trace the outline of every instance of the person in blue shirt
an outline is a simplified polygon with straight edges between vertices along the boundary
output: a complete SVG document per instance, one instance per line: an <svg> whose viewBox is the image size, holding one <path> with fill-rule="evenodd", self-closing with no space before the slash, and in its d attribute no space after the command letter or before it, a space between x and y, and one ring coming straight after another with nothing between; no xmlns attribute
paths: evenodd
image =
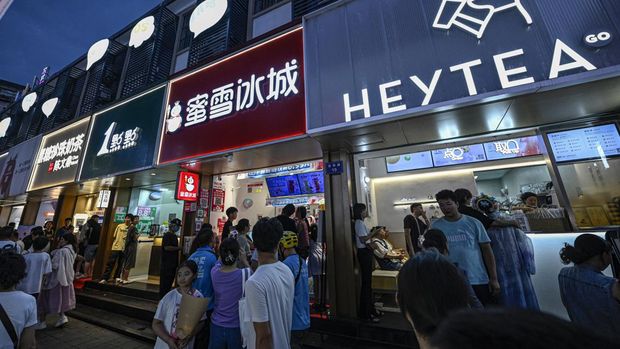
<svg viewBox="0 0 620 349"><path fill-rule="evenodd" d="M211 271L217 262L217 256L211 245L214 239L214 233L209 226L204 226L195 238L198 248L188 259L193 261L197 264L198 268L197 276L193 283L193 287L199 291L203 296L209 300L206 323L202 331L197 334L195 345L196 348L208 348L210 333L210 320L214 307L213 297L214 293L211 277Z"/></svg>
<svg viewBox="0 0 620 349"><path fill-rule="evenodd" d="M560 272L558 278L561 298L571 321L595 333L608 336L620 336L620 281L602 273L610 264L612 260L612 246L602 238L593 234L582 234L575 239L574 246L566 243L560 252L560 256L564 264L574 263L574 265L563 268Z"/></svg>
<svg viewBox="0 0 620 349"><path fill-rule="evenodd" d="M476 219L462 214L458 211L459 206L456 194L450 190L441 190L435 197L444 216L432 223L431 228L440 230L444 233L450 246L450 260L466 271L468 279L481 303L485 306L497 303L496 297L500 294L500 286L498 281L494 254L490 245L491 241L482 223Z"/></svg>
<svg viewBox="0 0 620 349"><path fill-rule="evenodd" d="M281 253L285 258L283 263L290 268L295 278L295 287L292 324L291 333L291 345L292 349L301 348L305 332L310 326L309 288L308 281L308 269L307 262L297 253L296 249L298 245L298 237L294 232L286 231L280 241Z"/></svg>

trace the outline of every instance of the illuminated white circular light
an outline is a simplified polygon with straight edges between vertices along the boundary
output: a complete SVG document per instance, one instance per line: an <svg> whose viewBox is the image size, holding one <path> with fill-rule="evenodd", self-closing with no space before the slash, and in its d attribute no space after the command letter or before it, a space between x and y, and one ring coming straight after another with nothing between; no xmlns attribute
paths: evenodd
<svg viewBox="0 0 620 349"><path fill-rule="evenodd" d="M190 17L189 28L195 37L213 26L225 15L228 5L228 0L205 0L195 8Z"/></svg>
<svg viewBox="0 0 620 349"><path fill-rule="evenodd" d="M28 112L32 106L33 106L37 98L37 94L36 92L32 92L24 97L21 104L22 109L24 112Z"/></svg>
<svg viewBox="0 0 620 349"><path fill-rule="evenodd" d="M42 108L42 110L45 116L48 117L51 115L57 105L59 98L52 98L43 103Z"/></svg>
<svg viewBox="0 0 620 349"><path fill-rule="evenodd" d="M9 127L11 122L11 118L9 117L0 121L0 138L5 137L6 135L6 133Z"/></svg>
<svg viewBox="0 0 620 349"><path fill-rule="evenodd" d="M91 66L100 60L105 54L108 48L110 43L109 39L103 39L98 41L91 46L88 52L87 57L87 65L86 70L89 70Z"/></svg>
<svg viewBox="0 0 620 349"><path fill-rule="evenodd" d="M142 44L151 38L155 30L155 20L154 16L149 16L139 21L133 28L130 35L129 46L136 48L140 47Z"/></svg>

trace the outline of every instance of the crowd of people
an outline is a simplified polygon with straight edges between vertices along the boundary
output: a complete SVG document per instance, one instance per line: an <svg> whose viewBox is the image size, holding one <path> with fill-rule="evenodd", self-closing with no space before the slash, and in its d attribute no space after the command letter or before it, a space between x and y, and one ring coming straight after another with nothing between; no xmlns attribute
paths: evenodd
<svg viewBox="0 0 620 349"><path fill-rule="evenodd" d="M226 209L227 220L220 237L214 232L210 224L203 225L193 241L188 259L180 265L173 265L172 258L168 266L162 257L162 269L175 270L176 288L172 288L172 281L160 282L161 299L152 326L158 337L155 348L208 348L212 349L259 348L300 348L310 324L310 276L314 281L314 295L318 295L318 284L323 283L322 262L323 255L321 244L317 242L318 228L307 215L306 208L286 205L279 216L272 218L262 218L251 227L249 221L245 218L237 220L239 211L233 207ZM208 304L200 322L189 336L180 335L176 326L183 295L208 299ZM164 235L163 250L177 256L176 238L167 239ZM173 223L180 228L181 221Z"/></svg>
<svg viewBox="0 0 620 349"><path fill-rule="evenodd" d="M78 242L69 218L61 228L55 231L52 222L47 222L42 226L32 228L29 235L20 240L14 224L0 228L0 315L5 331L0 331L0 343L2 348L35 348L34 331L46 328L48 315L56 315L55 327L61 327L67 324L69 320L65 313L75 308L76 304L75 292L73 282L76 276L75 268L78 249Z"/></svg>
<svg viewBox="0 0 620 349"><path fill-rule="evenodd" d="M363 220L368 216L365 204L354 204L353 209L355 235L362 282L360 298L360 315L362 319L379 323L383 314L374 307L371 284L374 261L380 269L398 271L398 293L397 300L403 314L413 327L421 348L485 348L510 347L545 348L549 347L582 348L612 348L620 346L620 281L601 273L611 264L611 245L599 236L591 234L580 235L572 246L568 244L559 252L563 263L573 265L562 269L558 277L562 301L572 322L567 322L540 312L538 302L530 277L535 271L532 244L516 222L503 219L494 214L492 198L487 197L473 198L468 189L441 190L435 197L443 216L430 222L420 204L411 205L411 214L404 219L407 252L393 249L389 242L377 242L387 238L388 230L384 227L367 228ZM536 206L535 197L526 193L523 198L523 206L532 209Z"/></svg>
<svg viewBox="0 0 620 349"><path fill-rule="evenodd" d="M354 204L353 209L355 239L362 283L359 308L361 319L372 322L380 322L384 313L375 308L371 286L373 269L378 268L398 272L397 302L405 318L411 325L422 349L482 348L511 347L543 348L560 345L565 348L612 348L620 343L616 338L620 333L620 282L602 273L612 262L612 246L597 235L583 234L559 251L561 262L572 265L562 269L558 277L561 299L572 322L541 313L530 278L535 269L531 244L516 223L494 215L489 197L474 198L467 189L441 190L435 197L443 214L442 218L429 220L420 204L411 204L411 214L404 218L406 249L394 248L387 227L379 226L369 229L365 223L368 213L365 204ZM151 327L157 336L155 348L206 348L215 349L254 348L301 348L310 326L310 280L314 281L313 294L317 297L325 277L323 245L318 240L318 228L304 207L286 205L278 217L259 219L252 227L248 219L238 219L238 210L232 206L226 212L228 220L220 237L208 223L195 236L187 260L179 263L178 233L183 222L172 219L162 242L160 301ZM0 318L6 330L0 333L0 343L14 343L11 347L30 348L35 345L34 332L47 326L47 315L56 314L56 327L63 327L69 321L65 313L75 308L76 303L73 282L78 273L91 277L101 231L98 216L92 216L76 235L69 219L56 231L51 223L32 229L29 235L20 240L14 226L0 228ZM129 213L114 231L112 249L101 282L125 283L135 262L138 236L136 218ZM208 305L190 334L177 330L182 300L187 296L206 299Z"/></svg>

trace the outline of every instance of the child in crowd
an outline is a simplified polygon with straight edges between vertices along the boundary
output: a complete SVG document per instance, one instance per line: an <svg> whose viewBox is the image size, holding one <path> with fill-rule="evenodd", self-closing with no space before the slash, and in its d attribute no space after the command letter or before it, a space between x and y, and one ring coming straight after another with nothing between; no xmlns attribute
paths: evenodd
<svg viewBox="0 0 620 349"><path fill-rule="evenodd" d="M194 297L203 298L203 295L196 289L192 287L192 283L196 278L198 270L197 264L191 260L187 260L181 264L177 270L176 281L178 287L168 292L160 301L151 327L157 336L157 340L154 349L182 348L194 349L194 336L202 329L203 321L198 325L190 336L182 340L177 337L176 330L176 326L183 294L189 295Z"/></svg>
<svg viewBox="0 0 620 349"><path fill-rule="evenodd" d="M33 247L33 252L24 255L27 267L26 268L26 276L17 287L17 289L31 295L37 300L41 290L44 278L49 277L52 271L52 265L50 255L44 251L50 242L46 237L39 236L33 240L32 249Z"/></svg>
<svg viewBox="0 0 620 349"><path fill-rule="evenodd" d="M36 329L46 329L45 314L58 314L58 319L54 327L62 327L69 321L65 313L71 310L75 309L76 303L75 292L73 284L75 275L73 266L76 258L77 242L74 234L66 234L58 240L58 248L51 253L52 273L47 277L39 298L39 305L40 322Z"/></svg>

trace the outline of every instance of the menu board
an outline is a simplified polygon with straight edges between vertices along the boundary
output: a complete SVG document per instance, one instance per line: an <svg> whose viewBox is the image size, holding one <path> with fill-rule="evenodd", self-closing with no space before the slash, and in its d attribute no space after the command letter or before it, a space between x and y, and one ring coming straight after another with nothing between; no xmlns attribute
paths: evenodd
<svg viewBox="0 0 620 349"><path fill-rule="evenodd" d="M549 133L548 136L552 151L557 162L575 161L582 160L600 158L603 156L613 156L620 155L620 137L615 124L604 125L577 129L553 133Z"/></svg>
<svg viewBox="0 0 620 349"><path fill-rule="evenodd" d="M301 190L298 179L296 175L287 175L289 176L270 177L266 179L267 186L271 197L292 196L297 195L301 195Z"/></svg>
<svg viewBox="0 0 620 349"><path fill-rule="evenodd" d="M386 164L388 173L429 168L433 168L433 163L430 151L425 151L423 152L419 152L400 155L386 157Z"/></svg>
<svg viewBox="0 0 620 349"><path fill-rule="evenodd" d="M297 176L299 181L300 187L302 194L311 194L324 193L324 176L322 171L315 172L298 174Z"/></svg>
<svg viewBox="0 0 620 349"><path fill-rule="evenodd" d="M463 164L486 161L486 158L483 145L481 144L470 145L434 150L432 152L432 156L435 167L438 167Z"/></svg>
<svg viewBox="0 0 620 349"><path fill-rule="evenodd" d="M529 136L520 138L510 139L484 143L484 146L487 160L496 160L513 158L540 155L542 153L538 136Z"/></svg>

